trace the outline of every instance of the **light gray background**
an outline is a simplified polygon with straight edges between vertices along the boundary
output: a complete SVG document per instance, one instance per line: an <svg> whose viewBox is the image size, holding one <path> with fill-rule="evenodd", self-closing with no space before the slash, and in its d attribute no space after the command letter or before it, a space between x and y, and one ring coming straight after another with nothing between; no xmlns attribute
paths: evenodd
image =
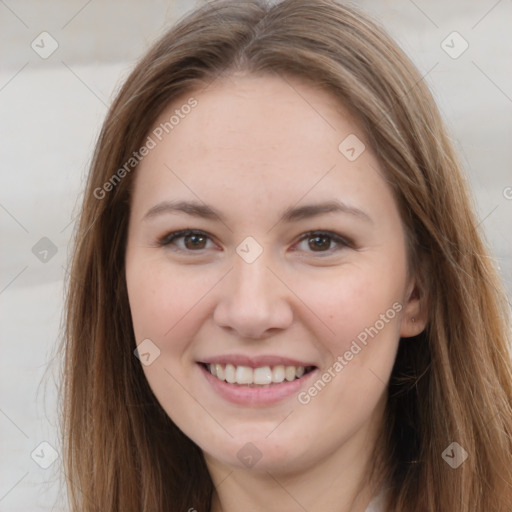
<svg viewBox="0 0 512 512"><path fill-rule="evenodd" d="M96 137L110 101L135 62L171 22L202 1L155 1L87 0L72 1L0 0L0 237L0 327L2 347L0 362L0 512L66 510L58 498L60 459L44 470L30 456L43 440L59 451L56 427L55 384L57 368L49 365L59 335L64 275L77 204ZM510 27L512 5L510 0L433 1L385 0L357 2L381 21L420 68L435 94L461 156L474 191L477 211L509 293L512 297L512 187L512 106L512 79ZM44 60L30 46L44 30L58 42L58 50ZM440 45L455 30L470 46L457 60L449 56ZM58 252L44 264L31 250L42 237L49 237ZM51 448L44 445L33 454L37 461L50 463ZM453 37L447 43L460 49Z"/></svg>

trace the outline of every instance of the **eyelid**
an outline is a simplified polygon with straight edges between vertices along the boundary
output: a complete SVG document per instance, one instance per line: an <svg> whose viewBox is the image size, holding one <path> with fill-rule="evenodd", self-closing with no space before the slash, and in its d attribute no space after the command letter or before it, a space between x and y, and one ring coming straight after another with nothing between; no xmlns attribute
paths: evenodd
<svg viewBox="0 0 512 512"><path fill-rule="evenodd" d="M343 248L354 248L354 243L348 238L331 231L325 230L313 230L302 234L294 245L295 245L314 236L327 236L331 238L333 242L339 245L339 248L330 249L326 251L307 251L313 254L325 255L326 256L331 255L335 252L339 251Z"/></svg>
<svg viewBox="0 0 512 512"><path fill-rule="evenodd" d="M324 235L330 237L332 241L340 246L336 249L330 249L326 251L306 251L312 253L328 255L338 251L344 247L349 248L354 248L354 243L348 238L331 231L325 230L312 230L301 234L299 238L294 242L294 246L307 239L314 236L322 236ZM188 235L198 235L206 237L213 242L215 237L204 231L196 229L189 228L168 233L158 239L157 242L158 246L163 247L170 246L173 241L184 237ZM176 246L173 250L189 253L197 253L201 254L205 249L192 250L182 249Z"/></svg>
<svg viewBox="0 0 512 512"><path fill-rule="evenodd" d="M168 233L158 239L157 242L158 245L163 247L170 246L172 241L178 239L183 238L188 235L198 235L203 236L213 241L214 237L208 233L201 230L189 228ZM195 252L200 252L201 250L194 251L188 250L184 250L180 248L175 249L190 253Z"/></svg>

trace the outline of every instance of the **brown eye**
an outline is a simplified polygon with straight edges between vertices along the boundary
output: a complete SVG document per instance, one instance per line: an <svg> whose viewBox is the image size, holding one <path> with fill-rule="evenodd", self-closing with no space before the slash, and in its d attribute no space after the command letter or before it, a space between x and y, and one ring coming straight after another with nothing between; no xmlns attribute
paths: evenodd
<svg viewBox="0 0 512 512"><path fill-rule="evenodd" d="M316 235L308 238L309 247L314 251L323 251L330 248L331 242L331 237L324 235Z"/></svg>
<svg viewBox="0 0 512 512"><path fill-rule="evenodd" d="M335 233L329 232L309 232L303 236L297 245L298 249L308 252L324 253L331 254L344 248L353 247L353 244L346 239Z"/></svg>
<svg viewBox="0 0 512 512"><path fill-rule="evenodd" d="M181 230L183 231L174 232L167 234L158 241L158 245L168 247L178 251L191 252L198 252L209 247L206 247L210 238L206 233L190 230Z"/></svg>
<svg viewBox="0 0 512 512"><path fill-rule="evenodd" d="M195 249L201 249L205 248L206 241L207 237L199 234L191 234L183 237L185 247L192 250Z"/></svg>

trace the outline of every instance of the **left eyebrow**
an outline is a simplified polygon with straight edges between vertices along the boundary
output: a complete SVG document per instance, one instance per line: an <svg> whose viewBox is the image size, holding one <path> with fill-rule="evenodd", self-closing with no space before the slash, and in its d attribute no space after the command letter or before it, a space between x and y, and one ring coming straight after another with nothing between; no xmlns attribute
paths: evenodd
<svg viewBox="0 0 512 512"><path fill-rule="evenodd" d="M301 206L295 208L291 207L285 210L281 216L280 221L291 223L329 213L343 213L351 215L371 223L374 223L370 216L360 209L337 200L333 200L325 202ZM193 216L207 219L218 220L225 223L225 216L214 208L208 205L195 202L185 201L163 201L149 209L144 216L143 221L159 215L169 213L184 213Z"/></svg>
<svg viewBox="0 0 512 512"><path fill-rule="evenodd" d="M295 208L288 208L282 215L281 220L285 222L293 222L329 213L344 213L352 215L368 222L373 223L373 220L363 211L358 208L336 200L321 203L308 205Z"/></svg>

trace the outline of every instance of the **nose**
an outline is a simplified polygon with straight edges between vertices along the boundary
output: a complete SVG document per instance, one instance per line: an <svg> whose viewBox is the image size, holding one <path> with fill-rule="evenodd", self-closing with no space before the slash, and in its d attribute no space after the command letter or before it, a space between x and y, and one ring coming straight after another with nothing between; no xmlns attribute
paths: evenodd
<svg viewBox="0 0 512 512"><path fill-rule="evenodd" d="M214 315L214 322L220 327L234 331L239 337L255 339L275 335L275 331L288 328L293 323L293 312L290 299L290 291L276 275L277 271L268 269L268 262L264 252L255 262L248 263L235 254L234 266L224 281L221 296L215 308Z"/></svg>

